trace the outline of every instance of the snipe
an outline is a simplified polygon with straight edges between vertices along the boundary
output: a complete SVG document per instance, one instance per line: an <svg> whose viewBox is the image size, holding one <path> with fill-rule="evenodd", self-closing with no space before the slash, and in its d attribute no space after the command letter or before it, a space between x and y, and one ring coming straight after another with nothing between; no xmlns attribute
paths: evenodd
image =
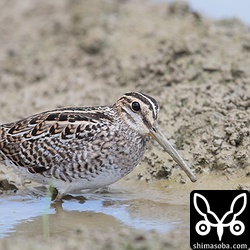
<svg viewBox="0 0 250 250"><path fill-rule="evenodd" d="M196 181L196 178L186 163L178 153L165 138L157 127L157 120L159 109L157 102L150 96L137 92L125 93L115 104L108 106L63 108L53 110L34 115L16 122L5 124L0 126L0 160L8 166L12 167L25 178L48 185L52 185L58 190L59 194L58 199L62 195L73 191L87 189L94 189L114 183L132 171L139 163L145 151L150 138L153 137L171 156L183 169L192 181Z"/></svg>

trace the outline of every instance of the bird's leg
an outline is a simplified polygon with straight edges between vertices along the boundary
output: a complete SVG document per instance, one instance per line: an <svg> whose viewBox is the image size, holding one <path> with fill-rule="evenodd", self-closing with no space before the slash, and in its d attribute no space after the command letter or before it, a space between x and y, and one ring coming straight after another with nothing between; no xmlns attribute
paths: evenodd
<svg viewBox="0 0 250 250"><path fill-rule="evenodd" d="M56 202L54 203L60 202L58 203L62 203L62 196L57 189L58 188L56 188L52 185L50 185L49 188L49 195L51 199L51 201Z"/></svg>

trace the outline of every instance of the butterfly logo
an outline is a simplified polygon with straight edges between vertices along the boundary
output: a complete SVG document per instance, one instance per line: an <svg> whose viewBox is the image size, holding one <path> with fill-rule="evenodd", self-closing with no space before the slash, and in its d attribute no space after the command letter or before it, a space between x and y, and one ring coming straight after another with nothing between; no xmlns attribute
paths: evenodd
<svg viewBox="0 0 250 250"><path fill-rule="evenodd" d="M221 219L219 219L217 215L212 211L210 210L210 206L206 198L202 195L198 193L195 193L193 199L194 206L196 210L204 219L196 223L195 229L198 234L202 236L208 235L212 227L218 228L217 229L217 233L219 240L220 241L221 241L224 231L224 227L229 227L231 233L236 236L243 234L245 230L245 226L242 221L236 219L243 212L246 207L247 203L247 197L246 193L239 194L239 195L234 198L231 204L230 209L230 210L223 215ZM243 199L243 204L241 208L237 211L235 204L240 202L240 199ZM204 208L199 208L198 203L199 198L201 202L205 203L205 208L206 211L202 211ZM226 219L230 218L231 217L232 217L231 221L228 223L224 223ZM212 218L213 222L210 222Z"/></svg>

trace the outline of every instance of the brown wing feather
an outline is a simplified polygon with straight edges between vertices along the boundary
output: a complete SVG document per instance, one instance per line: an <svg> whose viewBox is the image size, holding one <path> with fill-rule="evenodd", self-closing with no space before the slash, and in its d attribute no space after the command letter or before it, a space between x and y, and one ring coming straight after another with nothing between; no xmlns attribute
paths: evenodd
<svg viewBox="0 0 250 250"><path fill-rule="evenodd" d="M67 160L73 160L69 158L74 150L82 150L78 147L83 147L87 145L87 143L95 138L97 130L101 130L101 126L108 125L112 121L109 115L100 110L98 106L94 111L90 108L82 109L59 109L32 116L14 123L6 124L0 126L0 160L4 160L6 158L18 166L25 167L32 173L40 173L49 169L57 163ZM75 141L79 142L77 147Z"/></svg>

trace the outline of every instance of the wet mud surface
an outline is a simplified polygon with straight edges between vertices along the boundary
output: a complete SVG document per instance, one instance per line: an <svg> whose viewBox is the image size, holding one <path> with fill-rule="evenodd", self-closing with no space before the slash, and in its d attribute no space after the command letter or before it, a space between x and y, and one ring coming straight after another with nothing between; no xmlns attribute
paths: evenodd
<svg viewBox="0 0 250 250"><path fill-rule="evenodd" d="M35 113L64 106L87 106L113 104L125 91L140 91L154 97L160 105L159 125L162 131L176 147L190 164L197 175L199 181L192 183L157 143L152 142L141 164L127 177L113 185L105 193L85 194L87 200L82 204L75 199L63 202L63 210L50 206L46 193L36 194L33 182L23 187L17 179L10 183L5 180L6 175L0 173L0 211L1 217L0 248L9 249L25 248L40 249L50 246L51 249L79 249L90 247L97 249L189 249L189 193L194 189L250 189L250 28L235 20L211 21L193 12L184 4L167 5L162 3L141 1L79 1L21 1L5 0L0 2L0 123L7 123ZM0 164L0 169L6 171L5 166Z"/></svg>

